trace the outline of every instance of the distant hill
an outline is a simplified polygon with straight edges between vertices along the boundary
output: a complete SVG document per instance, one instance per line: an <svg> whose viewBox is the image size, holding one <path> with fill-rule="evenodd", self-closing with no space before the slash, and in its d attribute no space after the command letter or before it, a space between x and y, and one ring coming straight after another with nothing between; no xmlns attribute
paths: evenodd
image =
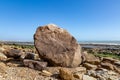
<svg viewBox="0 0 120 80"><path fill-rule="evenodd" d="M9 44L13 44L26 45L34 45L34 42L26 42L14 41L0 41L0 43Z"/></svg>

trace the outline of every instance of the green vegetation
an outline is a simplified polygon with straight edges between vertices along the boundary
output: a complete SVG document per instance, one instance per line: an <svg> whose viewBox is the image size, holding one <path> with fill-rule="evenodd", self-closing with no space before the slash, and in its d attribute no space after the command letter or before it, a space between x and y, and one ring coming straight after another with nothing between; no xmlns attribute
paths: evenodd
<svg viewBox="0 0 120 80"><path fill-rule="evenodd" d="M17 48L28 49L34 49L35 48L34 45L21 45L17 44L13 44L11 45Z"/></svg>
<svg viewBox="0 0 120 80"><path fill-rule="evenodd" d="M110 57L115 59L119 59L120 61L120 56L116 54L110 53L106 53L108 52L104 53L105 52L102 53L98 52L100 53L94 53L95 56L100 57Z"/></svg>

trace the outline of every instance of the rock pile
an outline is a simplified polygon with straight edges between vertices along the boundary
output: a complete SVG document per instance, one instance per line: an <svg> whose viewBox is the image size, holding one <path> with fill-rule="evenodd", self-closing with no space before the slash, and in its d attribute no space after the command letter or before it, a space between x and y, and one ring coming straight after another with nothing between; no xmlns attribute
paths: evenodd
<svg viewBox="0 0 120 80"><path fill-rule="evenodd" d="M81 48L73 36L72 36L65 30L56 26L57 25L49 24L51 25L42 26L38 28L34 36L35 41L35 45L37 52L38 55L39 53L39 56L34 53L33 52L32 50L28 50L17 48L5 46L0 46L0 80L120 80L120 61L115 59L103 57L97 57L92 54L90 54L86 52L81 52Z"/></svg>

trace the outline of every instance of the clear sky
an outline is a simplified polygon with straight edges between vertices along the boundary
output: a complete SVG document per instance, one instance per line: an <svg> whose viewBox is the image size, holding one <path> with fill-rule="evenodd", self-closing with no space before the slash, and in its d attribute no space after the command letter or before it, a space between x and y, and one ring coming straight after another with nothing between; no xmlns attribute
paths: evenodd
<svg viewBox="0 0 120 80"><path fill-rule="evenodd" d="M0 40L4 40L27 41L32 41L33 39L33 35L35 32L37 27L43 25L50 24L48 23L53 23L67 30L78 40L83 40L87 41L92 40L120 40L120 0L0 0Z"/></svg>

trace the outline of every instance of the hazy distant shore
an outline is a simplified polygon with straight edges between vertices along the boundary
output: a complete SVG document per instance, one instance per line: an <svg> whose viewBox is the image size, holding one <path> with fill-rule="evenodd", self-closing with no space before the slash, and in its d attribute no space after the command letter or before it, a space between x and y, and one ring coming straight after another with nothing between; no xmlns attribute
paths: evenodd
<svg viewBox="0 0 120 80"><path fill-rule="evenodd" d="M0 43L7 44L12 44L25 45L34 45L34 42L27 42L15 41L0 41Z"/></svg>
<svg viewBox="0 0 120 80"><path fill-rule="evenodd" d="M83 41L85 42L82 41L78 43L81 44L82 47L85 48L96 48L109 49L120 49L120 41Z"/></svg>
<svg viewBox="0 0 120 80"><path fill-rule="evenodd" d="M109 49L120 49L120 41L79 41L79 44L84 48L96 48ZM27 42L13 41L0 41L0 43L7 44L12 44L25 45L34 45L34 42L30 41L32 42Z"/></svg>
<svg viewBox="0 0 120 80"><path fill-rule="evenodd" d="M120 45L120 41L78 41L78 43L84 45L84 44L95 45ZM20 43L21 44L25 43L26 44L34 44L34 42L32 41L0 41L0 43L10 43L10 44L14 43L19 44Z"/></svg>

